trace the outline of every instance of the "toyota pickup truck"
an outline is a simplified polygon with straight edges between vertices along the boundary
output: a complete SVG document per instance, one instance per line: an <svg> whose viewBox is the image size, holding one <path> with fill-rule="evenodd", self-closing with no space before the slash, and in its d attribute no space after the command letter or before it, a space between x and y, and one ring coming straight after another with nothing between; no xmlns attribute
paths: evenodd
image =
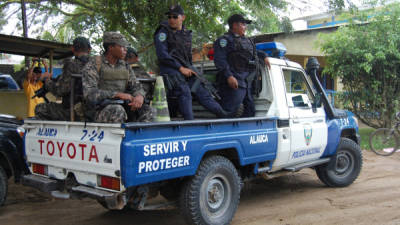
<svg viewBox="0 0 400 225"><path fill-rule="evenodd" d="M127 207L139 210L153 209L161 205L150 204L154 198L160 195L164 197L166 203L176 203L188 224L229 224L236 212L243 183L257 177L270 178L295 172L305 168L313 168L321 181L330 187L343 187L352 184L362 169L362 153L359 146L360 141L357 120L351 112L335 109L330 103L316 75L319 65L314 57L309 60L306 71L298 64L285 59L269 58L272 68L262 67L258 79L262 88L254 96L256 107L256 116L251 118L217 119L194 101L195 120L189 121L173 118L169 122L131 123L118 124L28 120L24 120L25 138L25 151L28 165L32 174L23 176L23 184L31 186L60 198L73 198L90 197L95 199L104 207L111 210L122 209ZM211 77L218 72L212 62L202 64L204 74Z"/></svg>

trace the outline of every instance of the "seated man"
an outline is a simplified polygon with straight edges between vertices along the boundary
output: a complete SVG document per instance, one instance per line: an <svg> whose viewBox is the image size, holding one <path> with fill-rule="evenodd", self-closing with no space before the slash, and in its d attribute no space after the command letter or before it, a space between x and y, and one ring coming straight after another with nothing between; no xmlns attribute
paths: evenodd
<svg viewBox="0 0 400 225"><path fill-rule="evenodd" d="M131 47L127 47L127 51L125 59L126 63L130 65L133 70L136 77L139 78L151 78L151 77L144 69L139 63L139 57L137 52Z"/></svg>
<svg viewBox="0 0 400 225"><path fill-rule="evenodd" d="M96 105L96 111L94 117L95 122L100 122L105 123L109 122L114 123L122 123L127 121L148 122L152 120L152 110L147 104L143 104L145 93L141 85L138 81L129 65L124 61L128 43L124 37L119 32L105 32L103 38L104 55L96 57L90 60L83 70L83 92L85 104L91 104ZM108 99L121 99L129 103L125 106L118 104L109 104L105 106L101 103Z"/></svg>
<svg viewBox="0 0 400 225"><path fill-rule="evenodd" d="M175 112L174 109L179 109L185 120L194 120L192 105L192 92L196 97L197 101L208 110L219 117L228 117L227 113L213 97L207 88L203 84L195 85L198 78L195 77L198 75L193 69L192 58L192 32L186 28L183 24L186 17L182 8L180 5L172 5L167 13L168 21L161 22L154 35L154 40L157 57L159 62L160 72L163 77L167 90L167 95L169 99L176 97L177 101L168 100L169 108L174 116Z"/></svg>
<svg viewBox="0 0 400 225"><path fill-rule="evenodd" d="M146 79L146 81L142 81L140 82L145 92L145 102L150 102L152 98L153 93L153 82L147 80L150 80L155 79L150 76L144 69L142 65L139 62L139 57L137 52L131 47L127 47L127 51L125 59L126 63L130 66L134 73L137 78L142 78Z"/></svg>
<svg viewBox="0 0 400 225"><path fill-rule="evenodd" d="M37 105L35 109L35 113L37 118L43 120L63 120L65 121L70 119L70 104L71 82L71 74L81 74L82 69L89 60L89 55L91 48L89 40L83 37L79 37L74 39L72 49L71 49L74 55L74 59L69 58L69 59L64 60L63 73L55 80L51 79L47 79L44 84L45 91L51 92L54 96L63 98L61 104L54 102L44 103ZM75 105L79 104L82 100L82 85L81 81L76 83L74 88L76 95L74 98ZM81 114L81 118L83 116L81 112L78 112Z"/></svg>

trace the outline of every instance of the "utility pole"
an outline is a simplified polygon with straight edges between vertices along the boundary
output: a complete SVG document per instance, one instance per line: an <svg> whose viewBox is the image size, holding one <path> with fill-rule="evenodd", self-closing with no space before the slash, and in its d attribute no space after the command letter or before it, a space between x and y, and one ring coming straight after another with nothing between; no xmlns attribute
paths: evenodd
<svg viewBox="0 0 400 225"><path fill-rule="evenodd" d="M25 0L21 0L21 7L22 15L23 31L23 37L26 38L28 37L28 31L27 24L26 13ZM25 57L25 67L28 68L29 68L29 59L26 55Z"/></svg>

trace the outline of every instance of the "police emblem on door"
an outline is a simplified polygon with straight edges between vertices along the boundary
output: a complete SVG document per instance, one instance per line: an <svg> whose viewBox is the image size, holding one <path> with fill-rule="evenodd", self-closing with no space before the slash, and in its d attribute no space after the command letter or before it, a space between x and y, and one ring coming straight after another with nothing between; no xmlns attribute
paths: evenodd
<svg viewBox="0 0 400 225"><path fill-rule="evenodd" d="M304 126L304 134L305 142L307 146L311 143L312 135L312 129L311 125L307 125L309 124L305 125Z"/></svg>

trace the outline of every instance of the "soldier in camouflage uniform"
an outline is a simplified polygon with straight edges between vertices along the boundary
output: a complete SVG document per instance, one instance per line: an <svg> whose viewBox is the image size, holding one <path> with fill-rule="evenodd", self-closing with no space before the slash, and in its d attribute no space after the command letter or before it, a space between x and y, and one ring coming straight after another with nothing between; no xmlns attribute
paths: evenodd
<svg viewBox="0 0 400 225"><path fill-rule="evenodd" d="M147 73L139 62L139 57L136 51L131 47L127 47L127 51L125 59L126 63L130 65L132 68L136 77L139 78L151 78L151 76Z"/></svg>
<svg viewBox="0 0 400 225"><path fill-rule="evenodd" d="M139 62L139 57L136 51L131 47L127 47L127 53L125 59L126 63L131 67L134 72L135 76L138 78L143 78L147 80L145 81L140 81L145 92L146 93L145 98L145 102L149 102L152 100L153 90L153 83L148 81L151 77L144 69L142 65Z"/></svg>
<svg viewBox="0 0 400 225"><path fill-rule="evenodd" d="M70 119L70 104L71 82L71 74L81 74L81 70L89 60L89 55L91 48L89 40L83 37L79 37L73 40L73 44L72 51L74 55L74 59L71 58L64 60L63 72L56 80L50 79L46 80L43 87L46 91L50 92L57 97L62 97L62 103L60 104L55 102L43 103L36 106L35 110L35 114L38 119L45 120L65 120L65 121ZM81 81L75 83L75 91L76 95L74 99L75 106L80 105L82 100L82 85Z"/></svg>
<svg viewBox="0 0 400 225"><path fill-rule="evenodd" d="M106 32L103 37L103 45L105 52L102 56L98 56L90 60L83 70L83 93L85 102L96 105L95 122L100 122L105 123L109 122L114 123L122 123L127 121L148 122L152 120L152 112L150 106L143 104L145 93L141 85L136 78L133 71L125 61L126 49L128 43L121 33L113 32ZM108 99L119 99L129 102L125 106L118 104L109 104L103 107L102 103Z"/></svg>

